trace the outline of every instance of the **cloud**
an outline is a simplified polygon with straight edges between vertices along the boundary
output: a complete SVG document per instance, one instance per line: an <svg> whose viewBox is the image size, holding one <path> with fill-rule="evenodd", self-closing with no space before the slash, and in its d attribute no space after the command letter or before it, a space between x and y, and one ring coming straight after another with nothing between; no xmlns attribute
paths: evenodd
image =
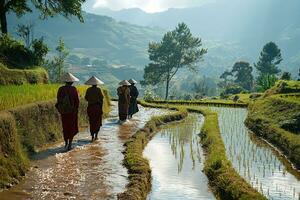
<svg viewBox="0 0 300 200"><path fill-rule="evenodd" d="M95 0L95 1L92 7L93 9L102 8L109 8L113 10L117 10L133 8L139 8L145 11L146 12L159 12L164 11L170 8L179 8L192 7L199 6L208 1L206 0Z"/></svg>

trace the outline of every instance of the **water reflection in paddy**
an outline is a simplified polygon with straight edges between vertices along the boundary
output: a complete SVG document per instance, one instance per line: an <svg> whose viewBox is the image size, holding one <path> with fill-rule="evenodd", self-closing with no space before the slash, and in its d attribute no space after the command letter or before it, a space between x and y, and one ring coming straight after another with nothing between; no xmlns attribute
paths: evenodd
<svg viewBox="0 0 300 200"><path fill-rule="evenodd" d="M148 144L144 151L144 156L150 160L150 164L152 171L152 190L147 199L155 200L156 199L177 199L175 200L184 199L215 199L208 187L208 181L206 175L202 172L204 159L202 148L199 142L199 138L198 134L203 123L203 117L199 115L191 115L185 120L179 124L168 126L155 135L153 139Z"/></svg>
<svg viewBox="0 0 300 200"><path fill-rule="evenodd" d="M300 191L300 183L297 177L300 173L287 167L283 164L285 159L260 140L255 137L249 132L244 124L247 114L247 110L242 108L224 108L212 107L212 109L218 112L219 118L219 124L223 141L224 141L228 157L231 161L235 169L249 182L269 199L293 199L298 200Z"/></svg>

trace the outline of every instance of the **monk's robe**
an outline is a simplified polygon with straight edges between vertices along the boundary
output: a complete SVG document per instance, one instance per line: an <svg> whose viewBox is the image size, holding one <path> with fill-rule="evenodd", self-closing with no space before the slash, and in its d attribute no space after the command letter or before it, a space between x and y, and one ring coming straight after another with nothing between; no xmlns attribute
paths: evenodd
<svg viewBox="0 0 300 200"><path fill-rule="evenodd" d="M59 88L57 95L57 102L62 102L64 98L67 94L69 97L69 99L74 109L72 112L66 113L61 113L61 119L62 123L64 140L72 140L75 135L79 132L78 129L78 115L79 99L77 89L73 86L63 86Z"/></svg>
<svg viewBox="0 0 300 200"><path fill-rule="evenodd" d="M118 98L119 96L118 101L119 119L122 121L126 120L127 118L129 106L130 100L130 88L129 90L128 86L120 86L117 90Z"/></svg>
<svg viewBox="0 0 300 200"><path fill-rule="evenodd" d="M130 87L130 103L129 108L128 115L131 116L139 111L137 103L137 98L139 94L138 90L137 90L136 86L132 85Z"/></svg>
<svg viewBox="0 0 300 200"><path fill-rule="evenodd" d="M91 134L95 134L99 132L101 125L102 127L102 123L103 107L102 109L103 103L103 95L101 89L97 87L93 86L89 88L88 88L86 93L85 98L88 102L87 115L88 113L90 128L90 132Z"/></svg>

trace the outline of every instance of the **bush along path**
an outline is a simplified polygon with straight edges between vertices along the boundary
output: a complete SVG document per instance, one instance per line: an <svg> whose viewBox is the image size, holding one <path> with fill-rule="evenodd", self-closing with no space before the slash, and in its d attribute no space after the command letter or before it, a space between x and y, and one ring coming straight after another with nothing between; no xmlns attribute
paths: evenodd
<svg viewBox="0 0 300 200"><path fill-rule="evenodd" d="M22 199L26 198L41 199L70 199L74 198L81 199L117 199L117 194L124 191L127 184L128 176L126 168L122 167L123 159L124 143L138 130L144 127L151 117L163 114L167 112L159 109L140 108L140 112L135 115L133 119L121 125L118 123L117 110L117 106L114 104L109 116L104 121L99 134L99 140L92 143L90 141L90 136L87 130L81 132L75 137L74 144L74 148L68 152L64 152L62 143L58 143L42 150L32 156L32 168L20 183L1 193L0 196L9 199Z"/></svg>

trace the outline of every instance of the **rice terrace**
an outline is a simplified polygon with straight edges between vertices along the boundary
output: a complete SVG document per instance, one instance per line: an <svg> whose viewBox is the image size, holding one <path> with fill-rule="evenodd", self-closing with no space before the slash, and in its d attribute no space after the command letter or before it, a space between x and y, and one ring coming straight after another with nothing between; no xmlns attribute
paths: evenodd
<svg viewBox="0 0 300 200"><path fill-rule="evenodd" d="M41 200L54 199L105 200L109 199L130 200L197 200L201 199L234 200L300 200L300 45L300 2L296 0L227 0L188 0L160 0L154 1L138 0L68 0L64 1L50 0L41 1L31 0L0 0L0 200Z"/></svg>

